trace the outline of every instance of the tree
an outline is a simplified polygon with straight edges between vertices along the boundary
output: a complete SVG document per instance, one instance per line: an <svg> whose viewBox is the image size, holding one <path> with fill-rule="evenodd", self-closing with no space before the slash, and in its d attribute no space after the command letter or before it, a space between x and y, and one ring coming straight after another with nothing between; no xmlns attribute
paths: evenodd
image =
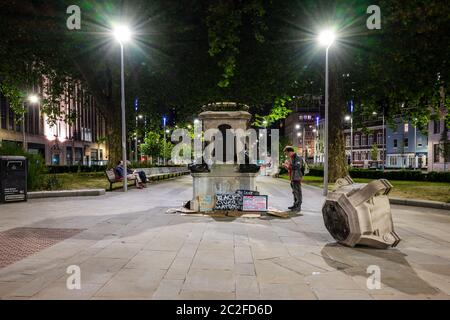
<svg viewBox="0 0 450 320"><path fill-rule="evenodd" d="M372 145L371 153L371 157L372 161L378 161L378 157L379 149L377 145L375 144Z"/></svg>
<svg viewBox="0 0 450 320"><path fill-rule="evenodd" d="M152 158L156 158L160 156L162 147L161 144L162 144L162 140L160 136L157 132L151 131L150 131L144 139L144 143L142 144L141 145L141 153L145 155L151 156Z"/></svg>

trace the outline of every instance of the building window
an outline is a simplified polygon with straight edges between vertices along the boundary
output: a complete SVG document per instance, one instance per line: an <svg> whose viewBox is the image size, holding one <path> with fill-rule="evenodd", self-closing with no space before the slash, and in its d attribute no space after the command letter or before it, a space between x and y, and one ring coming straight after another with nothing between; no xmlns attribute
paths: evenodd
<svg viewBox="0 0 450 320"><path fill-rule="evenodd" d="M390 160L389 162L391 166L396 166L397 164L397 157L393 156L395 157L391 157L389 158Z"/></svg>
<svg viewBox="0 0 450 320"><path fill-rule="evenodd" d="M433 130L434 134L439 134L440 132L440 120L435 120L433 121L433 125L434 129Z"/></svg>
<svg viewBox="0 0 450 320"><path fill-rule="evenodd" d="M360 144L360 136L359 135L355 135L355 140L354 144L355 146L359 146Z"/></svg>
<svg viewBox="0 0 450 320"><path fill-rule="evenodd" d="M396 148L398 147L398 141L399 140L395 139L393 141L393 147Z"/></svg>
<svg viewBox="0 0 450 320"><path fill-rule="evenodd" d="M409 125L410 124L406 123L404 125L404 133L408 133L409 131Z"/></svg>
<svg viewBox="0 0 450 320"><path fill-rule="evenodd" d="M369 134L368 139L368 145L371 146L373 145L373 134Z"/></svg>
<svg viewBox="0 0 450 320"><path fill-rule="evenodd" d="M446 162L450 162L450 142L445 142L447 143L442 143L441 146L442 150L444 154L444 156L446 156L444 161Z"/></svg>
<svg viewBox="0 0 450 320"><path fill-rule="evenodd" d="M350 137L351 139L350 135L347 135L346 138L346 146L349 147L350 145Z"/></svg>
<svg viewBox="0 0 450 320"><path fill-rule="evenodd" d="M434 163L439 163L440 161L440 151L439 144L434 144L433 147L433 157Z"/></svg>
<svg viewBox="0 0 450 320"><path fill-rule="evenodd" d="M409 144L409 140L410 139L406 138L404 140L404 147L407 148L408 148Z"/></svg>
<svg viewBox="0 0 450 320"><path fill-rule="evenodd" d="M422 139L423 138L419 137L417 139L417 145L418 147L422 147L423 146Z"/></svg>
<svg viewBox="0 0 450 320"><path fill-rule="evenodd" d="M377 144L381 145L385 144L383 142L383 137L382 133L378 133L377 136Z"/></svg>
<svg viewBox="0 0 450 320"><path fill-rule="evenodd" d="M367 144L367 136L365 135L361 135L361 145L364 146Z"/></svg>

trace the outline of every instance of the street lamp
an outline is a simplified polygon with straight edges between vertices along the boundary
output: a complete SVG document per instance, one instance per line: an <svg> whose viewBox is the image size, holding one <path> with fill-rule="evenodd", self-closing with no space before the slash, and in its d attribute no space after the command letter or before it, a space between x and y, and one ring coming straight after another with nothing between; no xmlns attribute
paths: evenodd
<svg viewBox="0 0 450 320"><path fill-rule="evenodd" d="M32 104L36 104L39 103L40 99L39 98L36 94L32 94L28 97L28 101Z"/></svg>
<svg viewBox="0 0 450 320"><path fill-rule="evenodd" d="M126 130L125 107L125 94L124 71L124 44L131 39L131 31L127 26L123 25L117 25L114 29L113 34L116 39L120 45L121 51L121 105L122 127L122 148L123 174L123 191L126 192L127 190L127 166L126 143Z"/></svg>
<svg viewBox="0 0 450 320"><path fill-rule="evenodd" d="M163 165L167 164L166 163L166 153L165 155L166 149L166 132L167 134L166 126L167 118L165 117L163 117L163 126L164 136L163 153Z"/></svg>
<svg viewBox="0 0 450 320"><path fill-rule="evenodd" d="M385 111L383 106L382 121L382 138L383 136L382 147L381 152L383 152L383 156L380 155L380 157L382 161L382 169L383 173L385 170L386 156L386 152L385 133ZM373 115L377 115L379 114L375 111L374 110Z"/></svg>
<svg viewBox="0 0 450 320"><path fill-rule="evenodd" d="M25 109L24 112L22 116L22 125L23 143L23 149L26 153L27 149L26 135L25 128ZM31 104L38 104L40 101L40 99L38 95L34 94L30 94L27 98L28 102Z"/></svg>
<svg viewBox="0 0 450 320"><path fill-rule="evenodd" d="M335 40L337 35L331 30L324 30L319 35L318 40L321 45L326 47L325 75L325 123L324 146L325 151L324 154L324 180L323 195L327 197L328 191L328 160L329 156L328 143L329 119L329 80L328 61L329 49Z"/></svg>
<svg viewBox="0 0 450 320"><path fill-rule="evenodd" d="M352 167L353 163L353 117L349 115L348 115L344 117L346 121L350 121L351 128L350 133L350 146L351 150L350 157L350 164Z"/></svg>

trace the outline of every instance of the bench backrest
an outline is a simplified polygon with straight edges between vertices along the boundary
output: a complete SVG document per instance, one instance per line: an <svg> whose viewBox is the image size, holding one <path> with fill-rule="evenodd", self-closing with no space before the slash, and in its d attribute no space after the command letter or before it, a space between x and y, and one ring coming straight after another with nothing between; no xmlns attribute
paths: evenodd
<svg viewBox="0 0 450 320"><path fill-rule="evenodd" d="M164 174L180 173L188 171L187 167L153 167L149 168L144 168L138 169L136 170L141 170L145 172L145 174L149 177Z"/></svg>
<svg viewBox="0 0 450 320"><path fill-rule="evenodd" d="M114 170L112 169L108 170L105 171L105 172L109 181L112 182L114 182L116 180L116 176Z"/></svg>

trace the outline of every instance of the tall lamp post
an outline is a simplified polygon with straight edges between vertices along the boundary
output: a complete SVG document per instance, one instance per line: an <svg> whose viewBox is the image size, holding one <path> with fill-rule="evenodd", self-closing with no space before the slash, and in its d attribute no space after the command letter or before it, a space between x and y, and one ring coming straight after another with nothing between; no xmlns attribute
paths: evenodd
<svg viewBox="0 0 450 320"><path fill-rule="evenodd" d="M126 129L125 106L125 92L124 69L124 44L131 39L131 32L127 26L116 26L113 33L117 41L119 42L121 50L121 105L122 127L122 157L124 174L123 175L123 191L127 192L127 166L126 143L127 145L126 136Z"/></svg>
<svg viewBox="0 0 450 320"><path fill-rule="evenodd" d="M383 106L382 121L382 144L381 142L382 149L381 151L383 156L381 157L380 155L380 157L382 161L382 172L384 172L385 171L386 155L387 148L385 136L385 113L384 108ZM378 115L378 113L374 111L373 114L374 115Z"/></svg>
<svg viewBox="0 0 450 320"><path fill-rule="evenodd" d="M346 121L350 121L350 127L351 125L350 132L350 150L351 148L350 157L350 166L353 166L353 116L347 115L345 118Z"/></svg>
<svg viewBox="0 0 450 320"><path fill-rule="evenodd" d="M167 118L165 117L163 117L163 125L164 137L163 154L163 165L167 164L166 163L166 153L165 155L166 149L166 126Z"/></svg>
<svg viewBox="0 0 450 320"><path fill-rule="evenodd" d="M328 62L329 50L336 38L336 36L332 30L326 30L321 32L318 39L320 44L326 47L325 70L325 116L324 152L324 178L323 195L327 197L328 191L328 167L329 151L328 144L329 122L329 77Z"/></svg>
<svg viewBox="0 0 450 320"><path fill-rule="evenodd" d="M138 161L138 98L136 98L135 101L135 115L136 119L135 124L135 142L134 140L135 146L135 152L134 156L136 164Z"/></svg>
<svg viewBox="0 0 450 320"><path fill-rule="evenodd" d="M25 119L25 112L22 116L22 125L23 143L23 149L26 153L27 149L26 135L25 124L26 126ZM34 94L30 94L27 99L29 103L33 105L38 104L40 100L38 95Z"/></svg>

